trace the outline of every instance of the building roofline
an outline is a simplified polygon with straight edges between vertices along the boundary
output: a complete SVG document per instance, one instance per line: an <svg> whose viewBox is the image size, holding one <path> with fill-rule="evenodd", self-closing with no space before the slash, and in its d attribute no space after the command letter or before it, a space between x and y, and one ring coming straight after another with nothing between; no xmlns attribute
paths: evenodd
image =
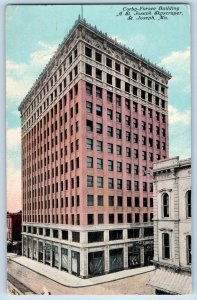
<svg viewBox="0 0 197 300"><path fill-rule="evenodd" d="M21 110L23 105L28 99L31 95L41 79L45 76L47 71L54 63L60 52L63 48L66 43L79 25L81 25L99 35L103 38L117 47L131 55L135 58L141 61L147 65L155 69L159 72L166 76L169 80L173 76L167 71L153 63L152 62L136 52L125 45L123 45L115 39L111 38L108 34L98 30L96 26L93 27L91 24L87 23L85 19L81 19L80 14L78 18L75 22L74 26L69 30L68 35L64 38L63 42L59 45L56 51L42 71L25 97L24 98L18 107L19 112Z"/></svg>

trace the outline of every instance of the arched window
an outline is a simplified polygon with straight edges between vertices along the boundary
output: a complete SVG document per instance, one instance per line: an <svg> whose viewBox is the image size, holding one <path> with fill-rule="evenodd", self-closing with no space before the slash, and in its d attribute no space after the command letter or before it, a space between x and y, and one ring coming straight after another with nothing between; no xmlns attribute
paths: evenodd
<svg viewBox="0 0 197 300"><path fill-rule="evenodd" d="M169 195L166 193L164 193L162 197L163 203L162 202L163 210L163 217L169 217Z"/></svg>
<svg viewBox="0 0 197 300"><path fill-rule="evenodd" d="M191 209L191 204L192 206L191 199L191 190L189 190L188 192L187 190L186 197L186 214L187 218L190 218L192 216Z"/></svg>
<svg viewBox="0 0 197 300"><path fill-rule="evenodd" d="M162 258L165 259L170 259L170 235L167 233L163 233L162 236Z"/></svg>

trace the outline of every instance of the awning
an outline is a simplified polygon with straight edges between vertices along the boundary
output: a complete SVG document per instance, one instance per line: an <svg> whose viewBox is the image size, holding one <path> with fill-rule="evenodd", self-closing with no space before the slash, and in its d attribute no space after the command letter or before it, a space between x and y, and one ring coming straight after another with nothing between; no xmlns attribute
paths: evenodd
<svg viewBox="0 0 197 300"><path fill-rule="evenodd" d="M148 285L149 285L155 289L161 290L168 293L173 294L183 295L186 294L191 294L192 292L192 277L187 275L181 274L176 273L165 270L159 269L157 269L148 281Z"/></svg>

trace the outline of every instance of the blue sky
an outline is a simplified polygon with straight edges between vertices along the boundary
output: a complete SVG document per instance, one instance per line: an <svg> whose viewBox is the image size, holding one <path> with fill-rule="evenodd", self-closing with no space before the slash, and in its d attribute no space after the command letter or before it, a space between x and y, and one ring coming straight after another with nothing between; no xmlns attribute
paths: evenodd
<svg viewBox="0 0 197 300"><path fill-rule="evenodd" d="M13 210L20 208L20 158L20 116L17 110L18 106L31 87L38 76L48 61L73 25L78 16L81 12L81 5L9 5L6 10L6 71L7 137L7 168L9 189L8 198L8 209ZM169 83L169 118L170 116L169 131L170 157L178 155L182 158L191 156L191 137L190 114L191 110L190 95L190 30L189 7L186 5L174 5L179 8L181 14L177 16L170 16L167 20L153 21L137 20L133 21L127 20L127 16L121 16L117 17L118 13L125 7L131 8L131 5L87 5L83 7L83 15L92 26L96 25L98 29L121 42L158 65L170 71L172 78ZM14 208L11 202L13 198L15 199Z"/></svg>

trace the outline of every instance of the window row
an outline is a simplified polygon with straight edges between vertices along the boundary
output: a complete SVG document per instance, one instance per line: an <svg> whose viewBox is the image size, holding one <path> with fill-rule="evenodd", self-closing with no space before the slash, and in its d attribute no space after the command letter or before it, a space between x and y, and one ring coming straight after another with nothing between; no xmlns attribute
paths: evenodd
<svg viewBox="0 0 197 300"><path fill-rule="evenodd" d="M124 185L125 183L126 187L126 190L132 190L138 191L142 189L144 191L148 191L148 188L151 193L153 190L153 184L149 182L149 187L147 182L143 182L142 185L142 187L140 187L139 181L134 181L133 183L134 187L132 187L132 181L130 180L126 180L124 184L124 181L121 179L117 179L116 183L116 187L114 178L108 178L107 183L108 188L111 189L121 189L121 190L125 188ZM89 175L87 177L87 187L94 187L94 177ZM103 188L104 186L104 178L100 176L98 176L97 179L97 187L99 188Z"/></svg>
<svg viewBox="0 0 197 300"><path fill-rule="evenodd" d="M136 96L140 97L140 98L156 105L157 106L161 106L164 110L166 107L166 101L162 99L161 100L158 96L154 96L150 93L146 92L146 91L141 89L136 86L134 86L116 77L115 77L108 73L104 73L101 69L96 68L94 71L94 69L91 65L87 64L85 66L85 71L86 75L93 76L94 72L97 79L104 81L108 84L114 86L119 89L123 90L128 93L131 93ZM99 93L96 93L98 97L103 96Z"/></svg>
<svg viewBox="0 0 197 300"><path fill-rule="evenodd" d="M162 258L166 260L172 258L172 239L170 233L163 233L162 236ZM187 235L186 238L186 243L185 247L186 259L187 264L190 265L192 262L192 254L191 239L191 235ZM181 246L184 247L184 245Z"/></svg>
<svg viewBox="0 0 197 300"><path fill-rule="evenodd" d="M108 67L115 70L117 72L123 74L127 77L129 77L136 81L138 81L142 84L148 86L148 88L154 88L154 90L163 94L167 93L166 92L166 88L158 82L156 82L132 69L127 66L123 65L107 56L105 56L100 52L97 51L93 52L93 49L86 46L85 49L85 55L90 58L95 58L96 62L98 62L104 64ZM93 53L94 53L94 57L93 57Z"/></svg>
<svg viewBox="0 0 197 300"><path fill-rule="evenodd" d="M165 217L170 217L171 212L170 211L170 201L169 194L167 193L163 193L161 197L162 197L162 217L167 218ZM192 214L192 209L191 194L191 190L189 190L185 195L185 200L186 214L186 218L191 218Z"/></svg>
<svg viewBox="0 0 197 300"><path fill-rule="evenodd" d="M88 194L87 197L87 205L90 206L98 205L99 206L105 206L107 205L111 207L113 206L117 206L138 207L142 206L145 207L153 207L153 198L151 198L150 197L149 202L147 197L143 197L143 200L140 206L140 198L138 197L133 197L135 198L129 197L118 196L116 197L112 196L108 196L108 204L104 203L104 196L102 195L96 195L98 196Z"/></svg>

